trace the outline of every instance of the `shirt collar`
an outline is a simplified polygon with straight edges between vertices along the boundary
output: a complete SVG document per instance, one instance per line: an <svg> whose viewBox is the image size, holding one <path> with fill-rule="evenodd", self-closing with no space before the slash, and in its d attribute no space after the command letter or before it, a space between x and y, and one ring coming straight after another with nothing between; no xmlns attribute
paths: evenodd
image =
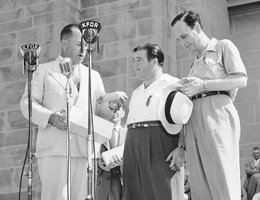
<svg viewBox="0 0 260 200"><path fill-rule="evenodd" d="M209 43L206 49L206 51L215 51L216 53L217 50L216 45L218 41L217 39L213 38L212 38Z"/></svg>

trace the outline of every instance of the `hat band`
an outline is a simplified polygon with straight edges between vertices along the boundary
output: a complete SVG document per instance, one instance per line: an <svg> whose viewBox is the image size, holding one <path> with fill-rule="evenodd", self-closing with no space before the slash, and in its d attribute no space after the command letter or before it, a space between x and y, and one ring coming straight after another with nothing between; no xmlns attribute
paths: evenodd
<svg viewBox="0 0 260 200"><path fill-rule="evenodd" d="M165 115L166 119L168 122L168 123L172 124L176 124L173 120L170 113L170 110L172 102L177 92L178 91L172 91L172 93L171 91L167 97L165 104Z"/></svg>

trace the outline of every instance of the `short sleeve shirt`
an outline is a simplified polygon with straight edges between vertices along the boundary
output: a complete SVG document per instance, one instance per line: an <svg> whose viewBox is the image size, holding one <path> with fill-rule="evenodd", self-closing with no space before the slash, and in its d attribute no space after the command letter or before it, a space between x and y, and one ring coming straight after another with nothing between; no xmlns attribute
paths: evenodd
<svg viewBox="0 0 260 200"><path fill-rule="evenodd" d="M246 70L241 58L239 52L237 48L231 41L226 39L218 41L213 37L201 57L197 59L195 58L189 74L188 76L191 77L191 76L198 77L205 80L220 79L225 77L230 74L235 73L239 73L243 74L247 76ZM229 91L232 98L235 98L237 90Z"/></svg>

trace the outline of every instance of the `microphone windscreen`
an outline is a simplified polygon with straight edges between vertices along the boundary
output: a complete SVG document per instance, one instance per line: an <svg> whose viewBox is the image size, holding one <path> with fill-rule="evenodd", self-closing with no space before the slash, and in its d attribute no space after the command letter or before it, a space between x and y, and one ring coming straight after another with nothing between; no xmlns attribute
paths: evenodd
<svg viewBox="0 0 260 200"><path fill-rule="evenodd" d="M94 43L96 40L98 32L97 29L89 28L90 29L85 29L83 35L84 38L87 43Z"/></svg>
<svg viewBox="0 0 260 200"><path fill-rule="evenodd" d="M60 69L62 74L66 76L70 76L73 72L74 68L73 66L70 58L66 57L66 58L61 59L59 63Z"/></svg>
<svg viewBox="0 0 260 200"><path fill-rule="evenodd" d="M30 51L25 52L24 56L24 60L30 65L36 65L37 61L37 53L29 50Z"/></svg>

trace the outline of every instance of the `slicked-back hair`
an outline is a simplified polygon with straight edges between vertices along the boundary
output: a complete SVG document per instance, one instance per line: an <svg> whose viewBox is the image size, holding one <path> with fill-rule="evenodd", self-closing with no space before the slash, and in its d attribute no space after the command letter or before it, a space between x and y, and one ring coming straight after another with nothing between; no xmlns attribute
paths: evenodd
<svg viewBox="0 0 260 200"><path fill-rule="evenodd" d="M252 151L255 151L260 150L260 147L256 146L252 148Z"/></svg>
<svg viewBox="0 0 260 200"><path fill-rule="evenodd" d="M150 61L155 58L157 58L158 62L160 66L163 66L164 58L164 54L162 50L159 45L155 44L147 43L142 45L141 45L134 48L133 51L134 52L136 52L142 50L146 50L147 54L146 53L147 57L147 60Z"/></svg>
<svg viewBox="0 0 260 200"><path fill-rule="evenodd" d="M79 29L79 25L77 24L69 24L65 26L62 30L60 34L60 41L65 38L67 38L71 36L73 32L73 28Z"/></svg>
<svg viewBox="0 0 260 200"><path fill-rule="evenodd" d="M201 23L201 20L199 14L197 12L190 10L186 11L185 11L179 14L172 20L171 24L172 28L178 21L184 21L192 30L196 22L200 24L201 28L203 27Z"/></svg>

